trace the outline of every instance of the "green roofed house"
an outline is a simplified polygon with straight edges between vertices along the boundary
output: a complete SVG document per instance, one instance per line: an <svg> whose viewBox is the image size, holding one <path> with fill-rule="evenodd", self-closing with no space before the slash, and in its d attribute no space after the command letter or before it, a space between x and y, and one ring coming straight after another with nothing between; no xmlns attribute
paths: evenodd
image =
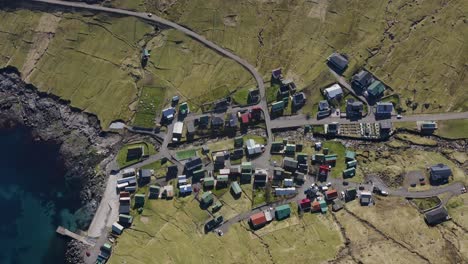
<svg viewBox="0 0 468 264"><path fill-rule="evenodd" d="M159 196L161 187L156 185L153 185L149 186L149 198L152 199L157 199Z"/></svg>
<svg viewBox="0 0 468 264"><path fill-rule="evenodd" d="M231 183L231 191L234 197L240 197L242 192L241 188L238 183L234 181L234 182Z"/></svg>
<svg viewBox="0 0 468 264"><path fill-rule="evenodd" d="M120 214L119 217L119 223L122 225L127 225L132 223L133 221L133 217L129 215L124 214Z"/></svg>
<svg viewBox="0 0 468 264"><path fill-rule="evenodd" d="M325 162L325 155L323 154L315 154L314 156L313 154L312 160L316 163L317 163L321 164Z"/></svg>
<svg viewBox="0 0 468 264"><path fill-rule="evenodd" d="M297 160L299 164L306 164L308 159L308 154L304 153L298 153L296 157Z"/></svg>
<svg viewBox="0 0 468 264"><path fill-rule="evenodd" d="M285 102L283 101L277 101L279 102L275 102L272 104L271 111L273 113L282 113L285 107Z"/></svg>
<svg viewBox="0 0 468 264"><path fill-rule="evenodd" d="M205 177L203 182L203 186L206 188L212 188L214 186L215 180L213 177Z"/></svg>
<svg viewBox="0 0 468 264"><path fill-rule="evenodd" d="M138 207L142 207L144 205L145 201L145 195L143 194L135 194L134 199L135 197L135 206Z"/></svg>
<svg viewBox="0 0 468 264"><path fill-rule="evenodd" d="M218 187L222 187L227 186L228 182L228 177L230 176L226 175L219 175L218 177L217 175L217 179L216 186Z"/></svg>
<svg viewBox="0 0 468 264"><path fill-rule="evenodd" d="M321 210L322 213L326 213L328 210L328 206L325 200L323 199L319 201L320 206Z"/></svg>
<svg viewBox="0 0 468 264"><path fill-rule="evenodd" d="M289 204L285 204L280 206L279 206L275 208L275 216L277 220L282 220L289 217L291 212L291 208L290 208Z"/></svg>
<svg viewBox="0 0 468 264"><path fill-rule="evenodd" d="M345 157L346 161L356 160L355 159L356 155L357 154L353 151L346 150Z"/></svg>
<svg viewBox="0 0 468 264"><path fill-rule="evenodd" d="M355 168L357 165L357 161L355 160L350 160L352 161L348 161L346 164L348 169L351 168Z"/></svg>
<svg viewBox="0 0 468 264"><path fill-rule="evenodd" d="M185 115L189 113L189 107L187 103L188 102L183 102L185 103L180 104L179 109L179 113L183 115Z"/></svg>
<svg viewBox="0 0 468 264"><path fill-rule="evenodd" d="M208 206L213 203L213 196L211 191L207 192L206 192L202 194L201 199L201 203L205 205L206 206Z"/></svg>
<svg viewBox="0 0 468 264"><path fill-rule="evenodd" d="M356 188L348 188L347 190L346 188L345 195L345 200L347 201L351 201L355 199L357 194L357 192Z"/></svg>
<svg viewBox="0 0 468 264"><path fill-rule="evenodd" d="M385 85L379 81L375 81L368 87L367 91L370 97L377 98L383 95L383 93L385 90Z"/></svg>
<svg viewBox="0 0 468 264"><path fill-rule="evenodd" d="M244 173L252 173L253 169L253 166L251 162L242 162L241 167L241 172Z"/></svg>
<svg viewBox="0 0 468 264"><path fill-rule="evenodd" d="M243 146L244 142L243 144L243 137L237 137L235 138L234 139L234 146L235 148L239 148Z"/></svg>
<svg viewBox="0 0 468 264"><path fill-rule="evenodd" d="M337 156L336 154L329 154L331 155L326 155L324 156L324 160L326 164L334 166L336 164Z"/></svg>
<svg viewBox="0 0 468 264"><path fill-rule="evenodd" d="M285 150L285 154L287 155L291 155L291 156L295 154L296 150L296 145L294 144L287 144Z"/></svg>
<svg viewBox="0 0 468 264"><path fill-rule="evenodd" d="M355 176L356 172L356 170L353 166L353 168L350 168L343 171L343 178L349 178Z"/></svg>

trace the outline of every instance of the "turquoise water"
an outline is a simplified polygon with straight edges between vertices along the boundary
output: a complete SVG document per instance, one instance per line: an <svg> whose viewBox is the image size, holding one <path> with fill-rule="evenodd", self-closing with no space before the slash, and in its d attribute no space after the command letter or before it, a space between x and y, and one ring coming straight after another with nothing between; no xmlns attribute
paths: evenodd
<svg viewBox="0 0 468 264"><path fill-rule="evenodd" d="M55 230L59 224L73 230L86 226L88 222L84 213L80 213L79 186L67 182L64 177L65 173L58 151L58 145L37 142L32 139L28 129L22 127L12 129L0 130L0 209L2 213L0 223L0 264L46 263L50 264L63 263L67 239L56 235Z"/></svg>

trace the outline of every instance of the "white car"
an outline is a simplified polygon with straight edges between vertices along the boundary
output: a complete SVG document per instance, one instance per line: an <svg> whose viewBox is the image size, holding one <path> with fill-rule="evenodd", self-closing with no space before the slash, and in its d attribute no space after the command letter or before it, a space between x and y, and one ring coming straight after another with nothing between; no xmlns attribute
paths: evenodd
<svg viewBox="0 0 468 264"><path fill-rule="evenodd" d="M330 182L329 182L325 185L328 187L329 187L333 184Z"/></svg>
<svg viewBox="0 0 468 264"><path fill-rule="evenodd" d="M397 117L397 119L401 119L402 117L402 115L398 114Z"/></svg>
<svg viewBox="0 0 468 264"><path fill-rule="evenodd" d="M148 17L152 17L152 13L148 13L147 15Z"/></svg>
<svg viewBox="0 0 468 264"><path fill-rule="evenodd" d="M382 190L381 193L382 196L387 196L390 194L386 191Z"/></svg>

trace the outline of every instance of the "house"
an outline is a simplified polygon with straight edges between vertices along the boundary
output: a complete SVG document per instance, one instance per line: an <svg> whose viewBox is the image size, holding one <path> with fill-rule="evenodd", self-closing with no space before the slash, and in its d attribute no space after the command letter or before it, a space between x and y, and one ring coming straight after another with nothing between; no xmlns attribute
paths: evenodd
<svg viewBox="0 0 468 264"><path fill-rule="evenodd" d="M262 212L260 212L255 214L250 217L249 222L251 225L253 229L257 229L262 227L267 224L267 220L264 213Z"/></svg>
<svg viewBox="0 0 468 264"><path fill-rule="evenodd" d="M138 174L139 176L139 180L141 184L149 183L151 179L152 174L153 176L154 171L149 169L140 169Z"/></svg>
<svg viewBox="0 0 468 264"><path fill-rule="evenodd" d="M294 144L286 144L285 150L284 153L289 156L294 156L296 151L296 145Z"/></svg>
<svg viewBox="0 0 468 264"><path fill-rule="evenodd" d="M271 113L274 114L279 114L279 115L283 113L285 106L285 102L283 101L280 101L272 103L271 109Z"/></svg>
<svg viewBox="0 0 468 264"><path fill-rule="evenodd" d="M219 188L226 187L228 183L229 177L228 175L218 175L217 177L216 184L216 188Z"/></svg>
<svg viewBox="0 0 468 264"><path fill-rule="evenodd" d="M357 161L356 160L352 160L347 162L346 161L347 169L352 168L356 168L357 164Z"/></svg>
<svg viewBox="0 0 468 264"><path fill-rule="evenodd" d="M224 168L225 164L225 153L221 151L219 152L215 152L217 153L212 154L213 162L214 160L214 165L215 169Z"/></svg>
<svg viewBox="0 0 468 264"><path fill-rule="evenodd" d="M418 127L420 132L424 134L430 134L434 132L437 128L437 123L434 121L418 121L417 123L417 127Z"/></svg>
<svg viewBox="0 0 468 264"><path fill-rule="evenodd" d="M297 109L298 108L305 104L306 99L306 95L302 92L301 93L297 93L293 95L292 104L293 108Z"/></svg>
<svg viewBox="0 0 468 264"><path fill-rule="evenodd" d="M446 183L449 181L449 177L453 175L452 174L451 168L444 164L438 164L433 166L432 165L429 169L430 173L430 180L431 184L437 184Z"/></svg>
<svg viewBox="0 0 468 264"><path fill-rule="evenodd" d="M231 103L225 98L218 100L214 102L213 107L215 111L224 111L229 107L229 103Z"/></svg>
<svg viewBox="0 0 468 264"><path fill-rule="evenodd" d="M339 73L343 73L346 69L348 66L348 58L343 55L336 52L334 52L329 56L327 60L327 64L334 70Z"/></svg>
<svg viewBox="0 0 468 264"><path fill-rule="evenodd" d="M230 176L236 177L240 175L242 171L241 168L241 166L239 165L233 165L235 166L231 166L230 171Z"/></svg>
<svg viewBox="0 0 468 264"><path fill-rule="evenodd" d="M322 213L326 213L328 210L328 206L325 200L324 201L323 199L319 201L320 207L320 209Z"/></svg>
<svg viewBox="0 0 468 264"><path fill-rule="evenodd" d="M190 120L191 121L187 121L187 138L188 138L192 139L195 135L196 130L195 128L194 121Z"/></svg>
<svg viewBox="0 0 468 264"><path fill-rule="evenodd" d="M128 161L140 159L144 154L144 147L142 146L135 146L137 147L132 147L127 149L127 153L126 160Z"/></svg>
<svg viewBox="0 0 468 264"><path fill-rule="evenodd" d="M372 193L367 191L362 191L360 195L360 204L363 206L367 206L371 204L372 202Z"/></svg>
<svg viewBox="0 0 468 264"><path fill-rule="evenodd" d="M161 190L160 186L154 185L150 185L149 188L149 199L156 199L158 198L160 193L160 188Z"/></svg>
<svg viewBox="0 0 468 264"><path fill-rule="evenodd" d="M294 172L296 170L298 165L298 161L290 157L286 157L284 158L283 159L283 168L288 171Z"/></svg>
<svg viewBox="0 0 468 264"><path fill-rule="evenodd" d="M294 186L294 182L293 179L291 179L287 178L289 179L284 179L283 184L284 187L290 187Z"/></svg>
<svg viewBox="0 0 468 264"><path fill-rule="evenodd" d="M162 111L162 122L164 123L168 122L167 123L173 122L172 121L174 118L176 112L175 108L174 108L170 107L172 108L167 108L163 110Z"/></svg>
<svg viewBox="0 0 468 264"><path fill-rule="evenodd" d="M321 209L319 201L315 200L312 203L311 211L312 210L314 212L320 211Z"/></svg>
<svg viewBox="0 0 468 264"><path fill-rule="evenodd" d="M343 170L343 178L350 178L354 176L355 176L356 172L356 168L355 167L351 167L351 168Z"/></svg>
<svg viewBox="0 0 468 264"><path fill-rule="evenodd" d="M168 178L172 178L176 176L178 173L178 169L177 165L172 164L174 165L169 165L167 168L167 176Z"/></svg>
<svg viewBox="0 0 468 264"><path fill-rule="evenodd" d="M280 153L284 150L284 146L283 142L272 142L271 151L271 153Z"/></svg>
<svg viewBox="0 0 468 264"><path fill-rule="evenodd" d="M280 167L275 167L273 172L273 176L274 180L283 180L284 169Z"/></svg>
<svg viewBox="0 0 468 264"><path fill-rule="evenodd" d="M324 155L324 160L325 164L327 164L331 166L335 166L336 164L337 159L337 155L335 154Z"/></svg>
<svg viewBox="0 0 468 264"><path fill-rule="evenodd" d="M251 119L257 120L261 120L262 118L262 114L263 112L261 107L259 106L255 106L253 107L249 110L250 116L251 114Z"/></svg>
<svg viewBox="0 0 468 264"><path fill-rule="evenodd" d="M319 177L324 177L324 178L328 177L328 172L329 174L330 169L329 165L321 165L319 168Z"/></svg>
<svg viewBox="0 0 468 264"><path fill-rule="evenodd" d="M179 102L179 96L175 95L177 96L173 96L171 101L172 105L173 106L177 105Z"/></svg>
<svg viewBox="0 0 468 264"><path fill-rule="evenodd" d="M278 221L285 219L289 217L291 212L291 209L289 204L286 204L279 206L275 208L275 216Z"/></svg>
<svg viewBox="0 0 468 264"><path fill-rule="evenodd" d="M283 97L283 99L289 96L290 91L289 87L283 84L281 84L277 93L277 97L280 101Z"/></svg>
<svg viewBox="0 0 468 264"><path fill-rule="evenodd" d="M122 234L122 233L124 229L124 227L118 223L116 222L115 221L112 225L112 233L119 235Z"/></svg>
<svg viewBox="0 0 468 264"><path fill-rule="evenodd" d="M236 160L241 159L244 155L244 150L241 148L236 148L238 149L234 149L231 153L231 160Z"/></svg>
<svg viewBox="0 0 468 264"><path fill-rule="evenodd" d="M172 199L174 195L174 187L171 185L167 185L163 187L163 190L162 197L165 197L167 199Z"/></svg>
<svg viewBox="0 0 468 264"><path fill-rule="evenodd" d="M185 196L191 194L192 192L192 185L190 184L187 184L179 186L179 193L181 196Z"/></svg>
<svg viewBox="0 0 468 264"><path fill-rule="evenodd" d="M231 172L229 168L224 168L226 169L220 169L219 172L220 175L229 175Z"/></svg>
<svg viewBox="0 0 468 264"><path fill-rule="evenodd" d="M272 79L277 80L279 81L283 79L282 70L282 68L279 68L272 70Z"/></svg>
<svg viewBox="0 0 468 264"><path fill-rule="evenodd" d="M385 90L385 85L381 82L376 80L367 88L367 92L368 96L369 97L373 99L380 98L383 94Z"/></svg>
<svg viewBox="0 0 468 264"><path fill-rule="evenodd" d="M125 225L126 226L131 225L131 224L133 221L133 217L129 215L123 214L119 214L119 222L121 225Z"/></svg>
<svg viewBox="0 0 468 264"><path fill-rule="evenodd" d="M238 120L237 119L233 113L228 113L225 120L225 127L228 128L232 129L236 129L238 124Z"/></svg>
<svg viewBox="0 0 468 264"><path fill-rule="evenodd" d="M179 115L185 116L186 115L189 113L190 113L189 107L187 102L183 102L185 103L180 104L179 109Z"/></svg>
<svg viewBox="0 0 468 264"><path fill-rule="evenodd" d="M345 190L345 200L347 201L351 201L355 199L357 194L357 192L356 188L349 188Z"/></svg>
<svg viewBox="0 0 468 264"><path fill-rule="evenodd" d="M206 233L212 230L218 226L223 223L224 219L223 216L217 216L207 222L204 227Z"/></svg>
<svg viewBox="0 0 468 264"><path fill-rule="evenodd" d="M131 192L132 193L136 191L136 186L127 186L124 188L126 192Z"/></svg>
<svg viewBox="0 0 468 264"><path fill-rule="evenodd" d="M339 84L335 84L330 87L325 89L324 92L325 96L326 96L328 101L330 101L335 100L333 99L340 100L341 99L343 95L343 91L340 85Z"/></svg>
<svg viewBox="0 0 468 264"><path fill-rule="evenodd" d="M213 195L211 191L207 192L205 192L201 195L201 199L200 200L202 204L203 205L207 207L213 203Z"/></svg>
<svg viewBox="0 0 468 264"><path fill-rule="evenodd" d="M326 129L326 133L330 135L334 135L339 134L339 128L340 128L339 124L340 123L335 122L331 123L325 126Z"/></svg>
<svg viewBox="0 0 468 264"><path fill-rule="evenodd" d="M248 103L252 103L257 102L260 100L260 90L258 89L252 88L250 89L249 90L248 96L247 100L248 98Z"/></svg>
<svg viewBox="0 0 468 264"><path fill-rule="evenodd" d="M251 117L250 113L246 112L246 113L241 114L241 124L245 126L248 126L250 122L250 115Z"/></svg>
<svg viewBox="0 0 468 264"><path fill-rule="evenodd" d="M427 224L432 226L443 222L449 219L450 218L446 209L442 206L440 207L439 207L430 211L426 212L424 216Z"/></svg>
<svg viewBox="0 0 468 264"><path fill-rule="evenodd" d="M206 115L201 116L198 120L198 127L203 128L207 128L210 122L210 116Z"/></svg>
<svg viewBox="0 0 468 264"><path fill-rule="evenodd" d="M177 177L179 187L181 185L184 185L188 183L186 175L181 175Z"/></svg>
<svg viewBox="0 0 468 264"><path fill-rule="evenodd" d="M131 176L123 178L117 180L117 184L127 183L127 187L129 185L135 185L136 183L136 176ZM135 171L135 169L132 170Z"/></svg>
<svg viewBox="0 0 468 264"><path fill-rule="evenodd" d="M327 117L331 115L331 111L329 108L328 110L318 111L317 114L317 119L321 119Z"/></svg>
<svg viewBox="0 0 468 264"><path fill-rule="evenodd" d="M362 116L364 107L362 102L358 101L356 101L353 99L349 99L347 100L346 109L346 117L349 119L360 119Z"/></svg>
<svg viewBox="0 0 468 264"><path fill-rule="evenodd" d="M338 193L337 190L333 189L331 189L325 192L325 198L328 200L333 200L337 198L338 197Z"/></svg>
<svg viewBox="0 0 468 264"><path fill-rule="evenodd" d="M346 150L345 155L345 159L346 161L350 161L355 160L356 154L356 152L348 150Z"/></svg>
<svg viewBox="0 0 468 264"><path fill-rule="evenodd" d="M392 127L392 125L391 121L387 120L379 123L380 132L380 136L383 137L385 137L389 135L391 131Z"/></svg>
<svg viewBox="0 0 468 264"><path fill-rule="evenodd" d="M340 210L344 207L344 203L340 200L337 199L333 201L332 210L332 211L336 212Z"/></svg>
<svg viewBox="0 0 468 264"><path fill-rule="evenodd" d="M281 87L286 87L287 89L288 93L293 94L294 94L297 88L295 84L292 80L289 79L287 80L282 81Z"/></svg>
<svg viewBox="0 0 468 264"><path fill-rule="evenodd" d="M241 177L240 179L242 183L251 182L251 178L253 171L253 166L251 162L242 162L241 167Z"/></svg>
<svg viewBox="0 0 468 264"><path fill-rule="evenodd" d="M144 206L145 200L145 195L143 194L135 194L134 199L135 207L140 207Z"/></svg>
<svg viewBox="0 0 468 264"><path fill-rule="evenodd" d="M286 196L295 195L296 193L296 188L294 187L289 187L287 188L275 188L275 195L278 196Z"/></svg>
<svg viewBox="0 0 468 264"><path fill-rule="evenodd" d="M372 75L368 72L364 70L361 70L361 71L354 75L351 83L353 87L356 91L361 92L367 89L367 88L374 80Z"/></svg>
<svg viewBox="0 0 468 264"><path fill-rule="evenodd" d="M136 174L136 169L132 168L129 168L122 170L121 173L123 177L135 176Z"/></svg>
<svg viewBox="0 0 468 264"><path fill-rule="evenodd" d="M318 109L320 111L326 111L330 110L330 106L327 100L323 100L319 102Z"/></svg>
<svg viewBox="0 0 468 264"><path fill-rule="evenodd" d="M205 177L203 180L203 186L206 188L213 188L215 183L215 179L212 177Z"/></svg>
<svg viewBox="0 0 468 264"><path fill-rule="evenodd" d="M390 118L393 111L393 104L390 102L378 102L376 105L376 109L375 113L376 117L381 118Z"/></svg>
<svg viewBox="0 0 468 264"><path fill-rule="evenodd" d="M297 172L296 175L296 180L297 182L302 184L305 180L305 174L301 172Z"/></svg>
<svg viewBox="0 0 468 264"><path fill-rule="evenodd" d="M299 204L300 209L304 211L307 211L311 210L312 204L310 199L306 198L305 198L298 202Z"/></svg>
<svg viewBox="0 0 468 264"><path fill-rule="evenodd" d="M264 169L255 169L254 176L254 187L263 187L266 185L268 176L267 171Z"/></svg>
<svg viewBox="0 0 468 264"><path fill-rule="evenodd" d="M246 142L246 146L248 155L251 156L260 154L263 152L262 147L260 144L256 144L254 140L252 139L248 139Z"/></svg>
<svg viewBox="0 0 468 264"><path fill-rule="evenodd" d="M188 159L184 166L186 171L189 172L193 172L193 171L201 169L203 166L203 165L202 161L200 157L192 157Z"/></svg>
<svg viewBox="0 0 468 264"><path fill-rule="evenodd" d="M179 142L182 136L184 124L184 123L179 121L175 123L173 129L173 136L172 141L175 142Z"/></svg>
<svg viewBox="0 0 468 264"><path fill-rule="evenodd" d="M299 164L307 164L308 156L308 154L304 153L298 153L296 157L297 160Z"/></svg>
<svg viewBox="0 0 468 264"><path fill-rule="evenodd" d="M231 183L231 193L235 198L239 198L241 196L242 192L242 190L239 185L236 181L235 181Z"/></svg>
<svg viewBox="0 0 468 264"><path fill-rule="evenodd" d="M122 202L119 206L119 214L125 214L129 215L130 213L130 204L122 204Z"/></svg>
<svg viewBox="0 0 468 264"><path fill-rule="evenodd" d="M223 118L219 116L216 116L211 119L211 128L214 129L222 129L224 124L224 122Z"/></svg>

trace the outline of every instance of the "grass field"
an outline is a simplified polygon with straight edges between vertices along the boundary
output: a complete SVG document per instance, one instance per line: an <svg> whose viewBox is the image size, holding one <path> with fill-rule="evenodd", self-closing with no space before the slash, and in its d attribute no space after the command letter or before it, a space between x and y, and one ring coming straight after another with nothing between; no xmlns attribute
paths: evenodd
<svg viewBox="0 0 468 264"><path fill-rule="evenodd" d="M204 221L209 219L208 214L200 209L196 200L191 197L169 201L163 200L151 200L146 202L142 214L135 216L134 223L131 229L126 229L118 240L109 263L186 263L190 258L190 263L287 263L293 259L300 262L310 260L312 256L315 261L324 261L333 258L342 242L338 229L333 223L331 217L308 214L301 218L295 216L277 226L270 226L275 229L267 233L252 234L245 222L232 225L229 230L221 237L213 233L204 235L202 231ZM229 215L226 210L244 210L241 204L248 204L248 200L231 200L229 191L221 199L224 205L220 212L224 215ZM156 257L153 252L158 252Z"/></svg>
<svg viewBox="0 0 468 264"><path fill-rule="evenodd" d="M447 138L455 139L464 138L468 138L468 119L464 119L460 120L451 120L439 121L437 122L438 128L435 133L437 135Z"/></svg>
<svg viewBox="0 0 468 264"><path fill-rule="evenodd" d="M399 133L400 134L396 134L395 138L406 141L410 142L416 145L435 146L437 146L437 141L432 139L428 137L424 137L416 135L411 134L407 134Z"/></svg>
<svg viewBox="0 0 468 264"><path fill-rule="evenodd" d="M132 125L151 128L155 126L155 119L156 115L160 113L164 105L164 101L166 92L165 88L161 87L154 87L144 86L141 92L135 117Z"/></svg>
<svg viewBox="0 0 468 264"><path fill-rule="evenodd" d="M184 160L197 155L197 149L191 149L187 150L184 150L176 152L176 156L177 160Z"/></svg>
<svg viewBox="0 0 468 264"><path fill-rule="evenodd" d="M332 168L331 172L331 176L335 178L338 178L342 176L342 173L345 168L346 170L345 156L345 152L346 150L342 143L337 141L326 141L324 142L323 143L323 148L328 148L330 154L337 154L338 156L336 163L336 166Z"/></svg>
<svg viewBox="0 0 468 264"><path fill-rule="evenodd" d="M150 169L154 170L154 176L157 178L162 178L166 176L167 168L168 166L172 165L172 163L171 161L167 161L164 163L161 162L161 160L156 161L156 162L143 166L142 169Z"/></svg>

